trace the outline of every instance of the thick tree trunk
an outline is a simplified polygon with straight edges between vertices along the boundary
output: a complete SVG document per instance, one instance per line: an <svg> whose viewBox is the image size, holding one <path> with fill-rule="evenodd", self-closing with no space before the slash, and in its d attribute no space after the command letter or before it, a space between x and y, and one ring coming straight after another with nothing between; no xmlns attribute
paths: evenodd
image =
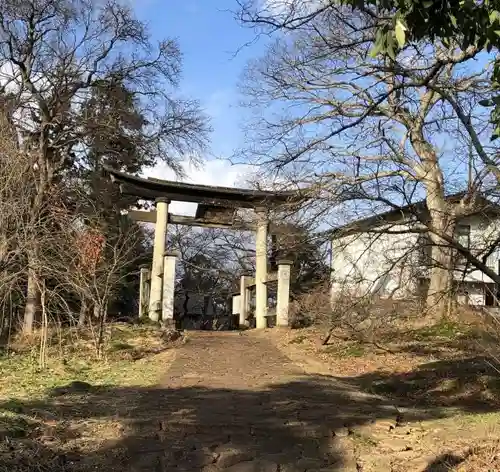
<svg viewBox="0 0 500 472"><path fill-rule="evenodd" d="M431 233L430 238L433 244L431 255L430 280L426 303L428 312L438 319L440 319L446 314L449 304L453 297L453 282L454 250L450 248L448 243L435 234ZM431 223L434 228L443 234L453 237L456 220L453 215L440 212L436 214L431 213Z"/></svg>
<svg viewBox="0 0 500 472"><path fill-rule="evenodd" d="M426 302L428 313L439 319L445 314L452 296L453 280L453 251L450 247L448 241L442 239L439 234L453 238L456 221L456 212L452 205L448 204L446 199L443 173L434 147L426 139L423 133L423 119L417 119L410 130L410 141L421 162L416 168L416 172L426 189L426 202L430 220L430 237L432 245L429 287Z"/></svg>
<svg viewBox="0 0 500 472"><path fill-rule="evenodd" d="M452 296L452 291L453 273L449 267L451 260L448 254L449 250L445 248L434 246L432 249L432 258L434 266L431 268L430 277L430 281L426 303L428 311L440 319L445 314Z"/></svg>
<svg viewBox="0 0 500 472"><path fill-rule="evenodd" d="M32 334L34 326L38 319L38 316L41 310L41 296L34 269L30 267L28 270L27 291L26 296L26 302L24 315L23 332L25 334Z"/></svg>

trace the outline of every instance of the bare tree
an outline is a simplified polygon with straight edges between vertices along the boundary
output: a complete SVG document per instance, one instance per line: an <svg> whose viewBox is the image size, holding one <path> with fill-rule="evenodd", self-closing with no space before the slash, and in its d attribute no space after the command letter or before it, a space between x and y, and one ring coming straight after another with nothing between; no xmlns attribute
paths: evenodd
<svg viewBox="0 0 500 472"><path fill-rule="evenodd" d="M453 247L458 247L454 232L458 219L477 211L484 203L480 196L499 176L496 151L488 142L488 117L477 103L492 96L488 79L489 63L473 46L462 52L456 44L421 42L408 44L395 55L372 57L371 51L377 40L377 31L389 20L369 6L359 12L327 1L318 9L308 9L306 2L290 1L278 10L269 8L262 13L245 4L240 17L250 25L279 32L265 58L250 64L243 85L249 105L256 108L258 119L250 121L248 130L248 153L254 161L282 172L295 184L307 184L316 191L316 196L336 206L343 202L343 211L353 211L355 201L358 215L366 216L375 211L399 208L424 198L429 217L418 222L419 214L410 217L419 224L405 230L412 233L421 222L431 237L433 265L428 293L428 305L442 313L446 302L443 293L449 293L452 283ZM462 191L459 198L449 199L448 194Z"/></svg>
<svg viewBox="0 0 500 472"><path fill-rule="evenodd" d="M177 159L182 152L193 151L193 156L204 145L207 128L195 102L179 99L175 94L181 65L179 48L173 39L154 44L150 41L146 28L121 1L113 0L104 3L91 0L5 0L0 6L0 92L13 102L9 120L15 129L21 146L28 153L34 173L33 184L36 190L31 205L32 222L40 217L45 202L53 187L71 175L71 170L88 165L91 152L95 157L95 140L107 145L98 155L99 159L111 161L117 168L125 166L123 147L134 148L142 157L141 165L163 160L179 171ZM117 132L116 121L107 113L94 113L96 107L87 107L89 99L121 91L123 100L113 100L114 114L120 105L129 108L132 102L137 111L139 124L126 134L127 140ZM38 307L39 292L31 271L28 278L27 301L25 312L25 331L31 331ZM34 264L38 247L34 246L26 253L29 266Z"/></svg>
<svg viewBox="0 0 500 472"><path fill-rule="evenodd" d="M17 309L18 301L23 299L23 284L28 268L24 255L27 247L32 244L29 220L32 199L35 191L32 178L33 173L28 156L19 150L17 143L5 121L0 126L0 296L1 318L0 332L6 326L10 327L13 321L12 315Z"/></svg>
<svg viewBox="0 0 500 472"><path fill-rule="evenodd" d="M195 309L203 315L211 315L215 317L223 314L227 315L227 303L229 295L238 286L239 276L242 270L237 252L228 244L225 238L233 232L222 229L206 229L178 226L170 235L170 247L174 248L179 254L177 269L176 305L182 316L188 315L190 310Z"/></svg>
<svg viewBox="0 0 500 472"><path fill-rule="evenodd" d="M93 319L89 320L88 326L94 333L94 339L97 355L101 356L104 339L104 330L108 316L108 311L110 303L119 292L126 279L132 274L138 276L136 269L137 255L134 250L136 241L141 235L140 228L135 225L131 225L120 229L113 240L108 240L98 231L89 227L77 230L69 240L74 244L86 240L87 244L82 244L72 265L63 278L71 291L80 294L82 303L89 307L93 306ZM79 323L82 317L80 313ZM94 326L98 327L95 331Z"/></svg>

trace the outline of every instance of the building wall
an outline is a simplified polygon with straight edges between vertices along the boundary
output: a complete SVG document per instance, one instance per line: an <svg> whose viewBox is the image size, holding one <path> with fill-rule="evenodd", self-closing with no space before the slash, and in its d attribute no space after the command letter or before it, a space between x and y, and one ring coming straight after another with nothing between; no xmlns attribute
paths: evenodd
<svg viewBox="0 0 500 472"><path fill-rule="evenodd" d="M470 225L470 248L473 254L478 254L486 248L490 246L500 235L500 220L497 218L489 218L477 215L460 220L460 224ZM458 271L455 275L455 278L466 281L471 282L494 283L492 279L478 270L472 270L468 266L465 276L463 272ZM488 258L486 262L489 268L498 273L499 271L500 249L498 246Z"/></svg>
<svg viewBox="0 0 500 472"><path fill-rule="evenodd" d="M346 290L357 296L375 294L385 297L391 296L396 299L407 298L416 294L419 278L428 276L428 272L419 263L419 253L418 234L375 234L359 233L332 240L332 297ZM467 299L470 305L483 305L485 301L485 287L493 287L494 281L479 270L472 270L470 265L455 271L454 277L459 287L458 299L463 302ZM500 236L500 219L481 216L472 216L461 220L459 224L470 225L470 250L477 255ZM496 272L499 273L500 247L497 247L487 259L487 265ZM390 231L404 231L409 229L407 225L390 226Z"/></svg>
<svg viewBox="0 0 500 472"><path fill-rule="evenodd" d="M357 296L372 294L396 298L405 298L415 291L416 285L416 278L413 272L418 255L415 251L418 235L409 233L401 234L375 234L359 233L332 240L332 296L345 290ZM402 225L396 226L392 225L390 231L403 231L409 228Z"/></svg>
<svg viewBox="0 0 500 472"><path fill-rule="evenodd" d="M479 270L474 270L468 265L455 272L455 278L459 283L459 288L457 296L457 300L462 304L481 306L487 304L486 290L488 290L496 294L495 282L489 277ZM480 215L474 215L474 216L462 219L459 224L470 225L470 248L473 254L480 258L481 251L490 246L500 235L500 220L497 218L490 218ZM500 248L497 246L492 252L486 261L487 266L495 272L499 274Z"/></svg>

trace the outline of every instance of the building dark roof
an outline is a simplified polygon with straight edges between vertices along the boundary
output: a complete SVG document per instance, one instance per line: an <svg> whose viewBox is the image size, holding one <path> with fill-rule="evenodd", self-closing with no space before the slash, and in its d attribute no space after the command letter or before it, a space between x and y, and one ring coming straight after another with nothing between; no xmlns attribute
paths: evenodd
<svg viewBox="0 0 500 472"><path fill-rule="evenodd" d="M344 225L336 227L328 232L332 237L336 238L362 232L368 232L371 228L375 228L384 224L401 224L406 222L413 216L419 216L425 220L428 215L427 205L425 199L414 203L394 208L391 210L353 221ZM476 204L472 210L466 216L470 216L481 213L493 214L500 215L500 206L488 199L484 195L480 195L477 199ZM460 201L466 194L464 191L459 193L448 195L445 199L451 203Z"/></svg>
<svg viewBox="0 0 500 472"><path fill-rule="evenodd" d="M297 191L284 191L278 192L203 185L140 177L121 172L105 166L104 171L110 175L113 181L119 183L121 192L127 195L135 196L141 199L153 201L160 198L186 202L191 202L209 205L219 205L246 208L254 208L260 206L268 206L276 204L291 203L304 197Z"/></svg>

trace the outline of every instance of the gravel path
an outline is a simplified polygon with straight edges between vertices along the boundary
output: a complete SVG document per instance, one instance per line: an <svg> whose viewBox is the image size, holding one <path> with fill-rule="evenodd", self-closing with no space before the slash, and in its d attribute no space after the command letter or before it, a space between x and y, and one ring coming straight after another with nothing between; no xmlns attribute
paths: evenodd
<svg viewBox="0 0 500 472"><path fill-rule="evenodd" d="M189 334L188 342L179 348L176 358L156 392L140 402L144 420L135 424L134 440L127 445L130 471L162 471L293 472L344 471L358 470L347 436L351 435L350 425L362 424L373 409L375 398L357 394L334 378L308 376L287 358L264 336L250 333L214 332Z"/></svg>

